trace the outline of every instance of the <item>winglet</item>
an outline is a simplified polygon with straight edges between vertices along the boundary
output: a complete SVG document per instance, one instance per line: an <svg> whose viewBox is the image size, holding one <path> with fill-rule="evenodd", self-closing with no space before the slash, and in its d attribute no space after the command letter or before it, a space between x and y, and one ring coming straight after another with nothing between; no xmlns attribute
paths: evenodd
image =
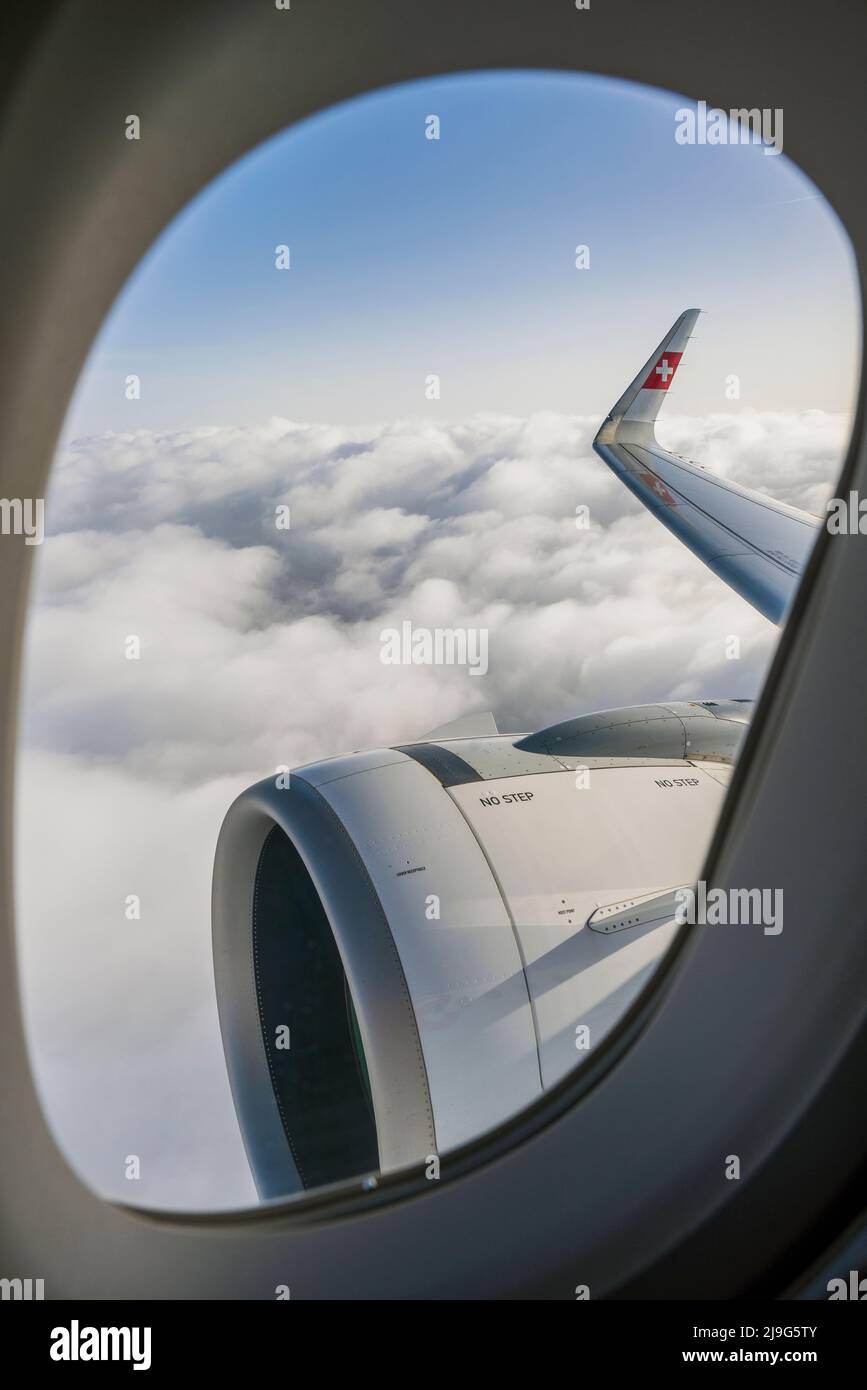
<svg viewBox="0 0 867 1390"><path fill-rule="evenodd" d="M772 622L780 622L787 611L800 576L806 564L820 526L820 519L754 490L745 488L662 448L655 439L654 424L663 400L673 379L700 311L694 308L683 312L610 412L594 439L594 449L643 505L706 564L708 568Z"/></svg>
<svg viewBox="0 0 867 1390"><path fill-rule="evenodd" d="M616 440L654 440L653 425L675 375L701 309L692 308L683 312L608 414L597 436L599 443L612 443Z"/></svg>

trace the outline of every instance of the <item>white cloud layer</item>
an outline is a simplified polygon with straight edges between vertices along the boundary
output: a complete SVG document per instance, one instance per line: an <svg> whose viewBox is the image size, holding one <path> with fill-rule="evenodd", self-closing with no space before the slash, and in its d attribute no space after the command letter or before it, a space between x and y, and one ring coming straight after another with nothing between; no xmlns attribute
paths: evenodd
<svg viewBox="0 0 867 1390"><path fill-rule="evenodd" d="M503 729L527 730L587 710L656 699L755 695L761 684L777 633L641 509L590 449L597 420L540 413L525 420L486 415L453 426L407 422L355 429L271 421L260 427L107 435L80 440L59 459L47 508L28 642L18 809L18 900L30 1041L51 1119L75 1165L98 1190L124 1200L176 1207L228 1207L254 1199L224 1074L210 963L209 890L213 849L222 816L236 792L275 769L351 749L400 743L473 708L494 710ZM812 410L801 414L744 413L664 420L663 442L734 479L817 513L833 490L849 431L848 418ZM408 619L416 626L488 628L489 671L472 679L464 668L390 667L380 661L380 632ZM133 892L143 900L141 922L126 921L123 902ZM142 1180L125 1181L124 1159L142 1157ZM131 633L141 638L141 660L125 660L124 642ZM741 638L741 660L726 660L725 642L732 633ZM275 508L289 503L291 530L276 529ZM591 528L576 529L575 510L589 505Z"/></svg>

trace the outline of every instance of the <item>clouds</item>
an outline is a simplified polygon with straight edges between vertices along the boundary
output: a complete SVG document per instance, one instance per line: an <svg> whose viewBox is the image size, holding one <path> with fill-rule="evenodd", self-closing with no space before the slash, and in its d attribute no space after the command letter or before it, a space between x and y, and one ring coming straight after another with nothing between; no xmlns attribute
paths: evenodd
<svg viewBox="0 0 867 1390"><path fill-rule="evenodd" d="M596 421L541 413L525 421L485 415L451 427L428 423L351 430L273 420L260 428L107 436L80 441L62 459L48 509L49 542L42 553L26 729L40 746L120 762L150 779L185 786L221 770L259 776L278 762L302 762L351 747L397 742L481 702L493 707L507 727L524 728L597 703L661 697L696 679L741 695L756 690L774 633L638 506L590 449ZM845 419L815 411L799 416L748 413L665 422L665 441L731 477L809 509L820 510L842 454ZM492 669L484 684L458 670L384 668L379 659L381 630L408 618L419 626L488 626ZM741 665L725 661L723 639L733 631L744 638ZM123 661L124 636L141 637L142 662ZM291 507L291 530L275 526L276 508ZM575 527L578 506L590 508L590 528ZM634 659L649 644L657 658Z"/></svg>
<svg viewBox="0 0 867 1390"><path fill-rule="evenodd" d="M594 708L645 700L756 694L775 641L775 630L722 585L631 498L589 447L598 421L543 413L524 420L484 414L451 426L427 422L348 428L272 420L259 427L108 435L77 441L59 461L48 503L27 646L18 827L19 916L32 1048L51 1114L73 1159L99 1189L125 1199L184 1206L229 1206L252 1198L223 1071L210 968L209 887L213 847L223 814L238 790L275 769L351 749L400 743L473 708L494 710L503 729L527 730ZM820 512L839 469L849 421L812 410L801 415L749 413L665 421L660 433L666 445L797 505ZM380 633L408 619L417 627L483 627L489 630L489 672L471 680L467 669L383 665ZM122 1157L141 1150L147 1159L134 1194L123 1178ZM131 892L142 899L141 921L127 921L123 904ZM741 638L741 660L726 660L725 641L733 633ZM124 659L129 634L141 639L141 660ZM276 507L291 506L291 530L275 526ZM575 527L577 506L589 506L591 526Z"/></svg>
<svg viewBox="0 0 867 1390"><path fill-rule="evenodd" d="M675 417L663 420L657 433L666 446L689 456L692 449L701 462L734 482L764 491L780 500L821 515L840 470L852 425L849 416L813 409L798 413L774 411L713 415L702 421Z"/></svg>

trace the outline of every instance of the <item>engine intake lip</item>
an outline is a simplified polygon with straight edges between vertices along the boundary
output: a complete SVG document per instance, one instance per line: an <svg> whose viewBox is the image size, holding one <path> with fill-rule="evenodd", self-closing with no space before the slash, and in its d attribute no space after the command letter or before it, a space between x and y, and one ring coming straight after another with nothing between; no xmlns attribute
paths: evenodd
<svg viewBox="0 0 867 1390"><path fill-rule="evenodd" d="M274 1084L273 1061L265 1046L255 950L254 916L258 873L267 839L278 826L300 858L319 899L338 952L354 1007L368 1070L381 1172L416 1164L437 1151L432 1107L416 1018L400 959L385 914L359 855L338 817L315 787L294 771L285 789L270 778L249 788L231 805L221 828L216 850L212 888L213 953L219 1019L233 1099L256 1187L264 1200L304 1191L305 1179L293 1154Z"/></svg>

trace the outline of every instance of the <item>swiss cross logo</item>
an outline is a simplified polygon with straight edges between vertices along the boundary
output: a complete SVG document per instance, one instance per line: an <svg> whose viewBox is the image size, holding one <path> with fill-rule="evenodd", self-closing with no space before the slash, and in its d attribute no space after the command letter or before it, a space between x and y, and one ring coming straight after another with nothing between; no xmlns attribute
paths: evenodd
<svg viewBox="0 0 867 1390"><path fill-rule="evenodd" d="M643 384L643 389L667 390L673 378L674 374L682 356L682 352L665 352L660 357L651 370Z"/></svg>
<svg viewBox="0 0 867 1390"><path fill-rule="evenodd" d="M676 499L659 477L651 472L636 474L637 481L644 485L654 496L657 500L665 505L673 507L677 505Z"/></svg>

